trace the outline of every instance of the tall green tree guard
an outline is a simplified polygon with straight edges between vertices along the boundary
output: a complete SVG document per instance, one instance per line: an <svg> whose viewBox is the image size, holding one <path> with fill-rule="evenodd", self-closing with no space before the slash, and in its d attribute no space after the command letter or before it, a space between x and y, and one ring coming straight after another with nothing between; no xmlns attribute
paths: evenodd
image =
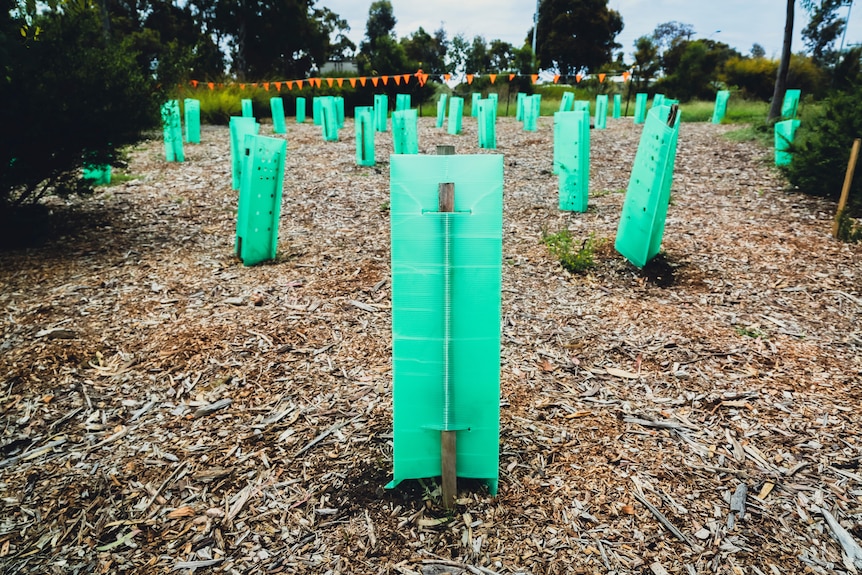
<svg viewBox="0 0 862 575"><path fill-rule="evenodd" d="M540 68L555 68L563 75L571 75L580 71L593 70L612 60L613 51L622 46L614 41L623 28L623 19L619 12L608 8L608 0L544 0L539 5L536 50Z"/></svg>

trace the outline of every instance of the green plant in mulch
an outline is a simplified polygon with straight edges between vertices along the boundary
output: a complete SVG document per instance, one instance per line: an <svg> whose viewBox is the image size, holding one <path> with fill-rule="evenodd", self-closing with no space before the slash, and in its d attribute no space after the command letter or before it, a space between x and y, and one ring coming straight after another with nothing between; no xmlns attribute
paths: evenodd
<svg viewBox="0 0 862 575"><path fill-rule="evenodd" d="M591 268L595 265L595 251L606 241L602 239L596 239L595 234L591 233L588 237L579 242L574 238L569 230L563 230L553 234L548 234L546 229L542 231L542 241L548 248L551 254L559 260L563 268L572 273L582 273Z"/></svg>

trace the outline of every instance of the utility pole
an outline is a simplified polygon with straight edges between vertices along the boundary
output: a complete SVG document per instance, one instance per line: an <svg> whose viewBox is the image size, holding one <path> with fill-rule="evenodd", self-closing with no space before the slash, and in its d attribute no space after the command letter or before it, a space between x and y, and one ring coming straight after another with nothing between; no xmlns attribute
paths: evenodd
<svg viewBox="0 0 862 575"><path fill-rule="evenodd" d="M839 53L843 53L846 36L848 26L849 28L850 14L852 10L853 0L849 0L848 5L848 10L844 30L842 36Z"/></svg>
<svg viewBox="0 0 862 575"><path fill-rule="evenodd" d="M537 28L539 16L539 8L540 0L536 0L536 6L534 16L534 23L532 41L533 71L535 72L539 71L536 69L537 63L536 49L537 43Z"/></svg>

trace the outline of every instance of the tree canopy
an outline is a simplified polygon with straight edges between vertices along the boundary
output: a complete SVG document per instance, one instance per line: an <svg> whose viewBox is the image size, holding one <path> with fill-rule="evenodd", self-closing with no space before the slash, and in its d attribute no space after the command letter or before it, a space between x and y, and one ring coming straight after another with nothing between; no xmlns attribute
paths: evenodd
<svg viewBox="0 0 862 575"><path fill-rule="evenodd" d="M623 28L623 21L619 12L608 8L608 0L544 0L540 3L537 30L536 54L540 68L553 68L566 76L582 71L595 69L612 60L613 50L621 46L614 41Z"/></svg>

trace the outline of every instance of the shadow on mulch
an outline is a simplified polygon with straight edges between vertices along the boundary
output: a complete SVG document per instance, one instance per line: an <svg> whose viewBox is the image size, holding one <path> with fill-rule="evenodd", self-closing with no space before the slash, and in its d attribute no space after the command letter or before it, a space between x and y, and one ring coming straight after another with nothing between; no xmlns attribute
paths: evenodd
<svg viewBox="0 0 862 575"><path fill-rule="evenodd" d="M644 279L649 283L661 288L666 288L674 286L677 282L678 278L678 271L680 264L672 261L663 253L659 253L656 257L649 261L642 269L638 270L638 276Z"/></svg>

